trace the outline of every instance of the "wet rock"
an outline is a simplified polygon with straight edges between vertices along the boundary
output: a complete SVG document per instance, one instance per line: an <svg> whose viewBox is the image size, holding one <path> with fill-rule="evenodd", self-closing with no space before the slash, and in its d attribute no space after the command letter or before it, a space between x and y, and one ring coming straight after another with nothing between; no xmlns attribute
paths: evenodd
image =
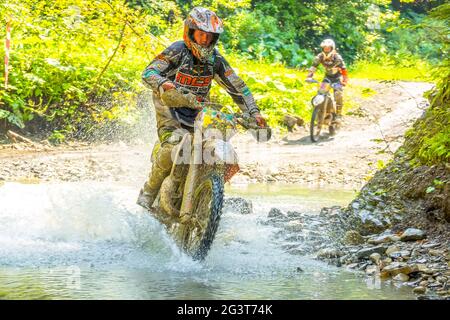
<svg viewBox="0 0 450 320"><path fill-rule="evenodd" d="M365 242L363 237L362 237L360 233L354 230L351 230L346 232L342 240L342 243L348 245L355 245L362 244Z"/></svg>
<svg viewBox="0 0 450 320"><path fill-rule="evenodd" d="M290 221L286 224L284 228L288 231L293 232L301 232L303 228L303 224L299 221L293 220L295 221Z"/></svg>
<svg viewBox="0 0 450 320"><path fill-rule="evenodd" d="M367 242L371 244L375 244L376 245L384 243L388 243L398 241L401 239L397 236L392 234L386 234L384 235L380 235L373 237L369 238Z"/></svg>
<svg viewBox="0 0 450 320"><path fill-rule="evenodd" d="M418 294L424 294L426 292L426 288L421 286L419 286L413 289L413 293Z"/></svg>
<svg viewBox="0 0 450 320"><path fill-rule="evenodd" d="M302 217L302 213L294 211L288 211L287 213L287 217L291 219L303 218Z"/></svg>
<svg viewBox="0 0 450 320"><path fill-rule="evenodd" d="M373 265L370 265L369 267L368 265L365 271L367 275L372 275L377 273L378 271L378 267Z"/></svg>
<svg viewBox="0 0 450 320"><path fill-rule="evenodd" d="M420 282L419 285L419 286L424 287L426 287L428 285L428 281L424 280Z"/></svg>
<svg viewBox="0 0 450 320"><path fill-rule="evenodd" d="M448 295L448 291L446 290L438 290L435 292L439 295Z"/></svg>
<svg viewBox="0 0 450 320"><path fill-rule="evenodd" d="M389 257L386 258L381 261L386 265L388 265L394 261Z"/></svg>
<svg viewBox="0 0 450 320"><path fill-rule="evenodd" d="M407 282L409 280L409 276L403 273L400 273L396 275L393 279L393 280L403 282Z"/></svg>
<svg viewBox="0 0 450 320"><path fill-rule="evenodd" d="M412 241L421 240L425 238L426 236L425 232L419 229L411 228L409 228L405 230L400 237L400 240L403 241Z"/></svg>
<svg viewBox="0 0 450 320"><path fill-rule="evenodd" d="M410 251L404 250L400 250L402 251L398 251L390 252L388 256L394 259L403 258L409 258L410 256Z"/></svg>
<svg viewBox="0 0 450 320"><path fill-rule="evenodd" d="M416 266L419 272L421 272L426 273L430 271L430 270L425 264L421 263L417 263Z"/></svg>
<svg viewBox="0 0 450 320"><path fill-rule="evenodd" d="M224 199L224 210L229 210L243 214L250 214L254 211L253 210L252 202L243 198L237 197L230 197Z"/></svg>
<svg viewBox="0 0 450 320"><path fill-rule="evenodd" d="M294 255L303 255L307 254L307 250L302 248L294 248L296 249L292 249L288 251L289 254Z"/></svg>
<svg viewBox="0 0 450 320"><path fill-rule="evenodd" d="M396 245L392 245L387 248L385 252L387 256L390 256L391 253L400 251L400 247Z"/></svg>
<svg viewBox="0 0 450 320"><path fill-rule="evenodd" d="M422 246L422 247L428 249L437 247L441 244L437 243L428 243L423 245Z"/></svg>
<svg viewBox="0 0 450 320"><path fill-rule="evenodd" d="M359 231L364 235L374 234L379 233L383 231L387 228L387 225L383 224L384 223L371 212L371 211L363 209L358 212L357 213L357 219L359 219Z"/></svg>
<svg viewBox="0 0 450 320"><path fill-rule="evenodd" d="M326 248L319 250L319 252L317 254L317 258L320 259L327 259L338 258L344 255L345 254L341 251L337 249L333 248Z"/></svg>
<svg viewBox="0 0 450 320"><path fill-rule="evenodd" d="M381 256L379 253L372 253L369 257L371 261L372 261L376 264L378 264L380 262Z"/></svg>
<svg viewBox="0 0 450 320"><path fill-rule="evenodd" d="M432 256L439 256L443 255L443 252L440 250L431 249L427 252Z"/></svg>
<svg viewBox="0 0 450 320"><path fill-rule="evenodd" d="M271 208L268 214L268 218L273 219L281 220L285 220L287 218L280 209L276 208Z"/></svg>
<svg viewBox="0 0 450 320"><path fill-rule="evenodd" d="M414 272L418 271L416 266L414 265L409 265L403 262L393 262L393 263L383 268L381 274L382 272L383 277L395 276L398 274L402 273L408 275L413 272Z"/></svg>
<svg viewBox="0 0 450 320"><path fill-rule="evenodd" d="M376 246L374 247L364 248L360 250L356 253L356 256L360 259L366 258L370 256L371 254L376 253L380 254L380 255L384 254L386 249L382 246Z"/></svg>
<svg viewBox="0 0 450 320"><path fill-rule="evenodd" d="M436 276L436 281L437 281L443 284L447 282L447 278L443 276L438 276L437 278Z"/></svg>

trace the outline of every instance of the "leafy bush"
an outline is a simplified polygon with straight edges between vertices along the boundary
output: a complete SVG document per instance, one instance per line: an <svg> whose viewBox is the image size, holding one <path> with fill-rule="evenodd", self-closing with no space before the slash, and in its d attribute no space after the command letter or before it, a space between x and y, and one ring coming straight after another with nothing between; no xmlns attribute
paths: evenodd
<svg viewBox="0 0 450 320"><path fill-rule="evenodd" d="M9 86L7 91L2 86L0 93L0 105L3 109L0 117L20 127L27 122L29 129L41 130L46 127L68 133L76 132L80 126L90 122L95 123L107 118L114 118L116 111L109 102L115 92L138 92L142 89L140 74L145 65L162 47L162 41L146 31L154 24L163 26L160 20L129 7L119 0L107 2L81 0L73 1L69 0L53 1L13 0L0 5L0 20L4 21L11 16L12 37L10 59ZM0 54L2 57L4 52L2 47ZM3 76L5 70L0 70Z"/></svg>

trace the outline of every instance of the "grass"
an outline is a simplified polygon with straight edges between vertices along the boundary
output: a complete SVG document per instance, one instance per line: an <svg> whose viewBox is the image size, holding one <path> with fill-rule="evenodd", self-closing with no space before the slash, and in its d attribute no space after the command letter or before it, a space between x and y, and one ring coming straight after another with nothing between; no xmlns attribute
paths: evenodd
<svg viewBox="0 0 450 320"><path fill-rule="evenodd" d="M365 61L358 61L352 65L350 74L354 78L359 78L373 80L384 80L391 81L389 80L404 81L419 81L428 82L433 80L430 71L430 66L427 62L419 60L414 60L410 62L405 62L402 64L395 64L394 62L376 63Z"/></svg>

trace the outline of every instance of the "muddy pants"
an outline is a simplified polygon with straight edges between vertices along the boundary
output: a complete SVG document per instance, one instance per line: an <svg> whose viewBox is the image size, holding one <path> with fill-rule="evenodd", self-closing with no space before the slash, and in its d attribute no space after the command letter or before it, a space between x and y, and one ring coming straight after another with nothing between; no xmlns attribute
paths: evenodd
<svg viewBox="0 0 450 320"><path fill-rule="evenodd" d="M333 89L334 93L334 97L336 104L336 112L338 115L342 115L343 101L343 87L340 80L340 77L327 77L327 79L331 80L331 84L335 87Z"/></svg>
<svg viewBox="0 0 450 320"><path fill-rule="evenodd" d="M152 195L156 195L163 181L170 173L173 164L172 155L172 151L177 144L181 141L183 136L190 128L186 127L182 127L178 121L171 119L157 116L157 121L159 142L156 142L153 149L151 158L152 166L148 179L144 185L144 192Z"/></svg>

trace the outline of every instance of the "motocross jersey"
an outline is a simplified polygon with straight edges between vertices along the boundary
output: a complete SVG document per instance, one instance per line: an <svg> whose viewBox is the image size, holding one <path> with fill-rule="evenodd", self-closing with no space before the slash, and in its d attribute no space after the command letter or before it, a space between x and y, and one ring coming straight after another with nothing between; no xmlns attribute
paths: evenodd
<svg viewBox="0 0 450 320"><path fill-rule="evenodd" d="M243 112L249 112L251 115L259 111L252 94L242 79L236 74L222 55L216 49L207 63L202 63L195 59L191 52L186 46L184 41L177 41L168 47L151 62L142 73L142 79L145 84L153 90L153 97L155 104L157 115L165 117L170 117L180 122L185 125L192 127L195 119L199 111L187 107L175 108L170 108L164 105L159 97L160 86L167 81L171 81L178 88L183 88L195 94L200 102L209 96L212 80L215 79L228 93Z"/></svg>
<svg viewBox="0 0 450 320"><path fill-rule="evenodd" d="M342 69L346 69L346 66L341 56L341 55L334 51L329 54L328 57L322 52L316 56L314 60L312 65L314 69L318 67L319 64L322 64L324 66L326 75L328 77L338 77L342 75L341 70Z"/></svg>

